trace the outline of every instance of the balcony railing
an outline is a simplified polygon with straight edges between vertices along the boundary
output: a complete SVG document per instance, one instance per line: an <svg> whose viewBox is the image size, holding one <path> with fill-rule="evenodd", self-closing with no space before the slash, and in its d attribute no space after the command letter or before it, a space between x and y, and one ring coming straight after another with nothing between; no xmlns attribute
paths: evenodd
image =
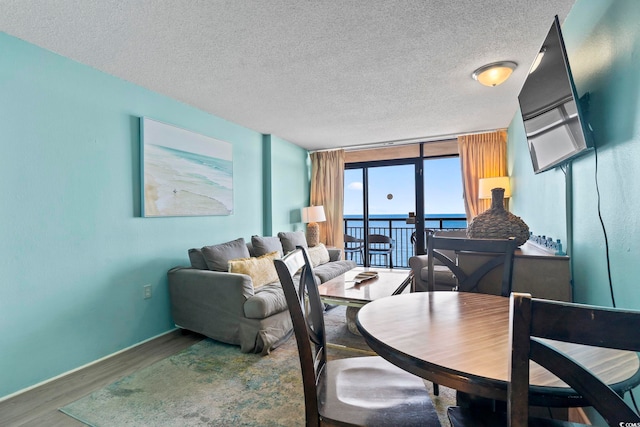
<svg viewBox="0 0 640 427"><path fill-rule="evenodd" d="M394 268L409 268L408 259L414 255L414 243L412 237L415 231L415 224L407 224L406 218L376 216L369 219L369 233L365 232L363 217L349 217L344 219L344 227L345 233L358 239L365 240L365 234L380 234L389 236L395 241L392 254ZM455 216L428 216L425 220L425 230L441 230L464 229L468 226L465 215ZM375 255L371 256L371 267L384 267L389 265L384 256ZM361 266L365 264L360 253L356 252L352 254L355 262Z"/></svg>

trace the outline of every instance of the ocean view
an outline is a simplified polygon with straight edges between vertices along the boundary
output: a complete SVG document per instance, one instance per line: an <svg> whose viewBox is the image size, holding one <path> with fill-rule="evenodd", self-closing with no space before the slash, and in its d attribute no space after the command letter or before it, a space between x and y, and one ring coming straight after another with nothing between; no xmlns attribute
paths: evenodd
<svg viewBox="0 0 640 427"><path fill-rule="evenodd" d="M429 214L425 215L425 228L466 228L467 225L465 212L457 214ZM406 221L408 217L407 214L389 214L385 215L369 215L369 226L373 228L388 227L389 220L392 222L392 228L414 228L414 224L407 224ZM345 225L349 228L362 228L364 225L362 215L344 215ZM439 226L442 219L442 227Z"/></svg>

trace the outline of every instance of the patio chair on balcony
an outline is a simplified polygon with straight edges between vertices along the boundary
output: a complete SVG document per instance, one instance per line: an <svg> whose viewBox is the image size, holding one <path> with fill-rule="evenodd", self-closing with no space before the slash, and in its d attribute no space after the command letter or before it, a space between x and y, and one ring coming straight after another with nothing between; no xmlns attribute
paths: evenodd
<svg viewBox="0 0 640 427"><path fill-rule="evenodd" d="M364 240L344 233L344 238L345 248L344 246L345 259L350 259L355 261L354 257L356 253L360 253L360 258L362 263L364 263Z"/></svg>
<svg viewBox="0 0 640 427"><path fill-rule="evenodd" d="M393 254L394 242L392 238L388 236L384 235L376 234L372 234L368 236L369 248L369 263L371 264L372 257L375 255L385 256L385 265L387 260L388 262L389 268L393 268Z"/></svg>

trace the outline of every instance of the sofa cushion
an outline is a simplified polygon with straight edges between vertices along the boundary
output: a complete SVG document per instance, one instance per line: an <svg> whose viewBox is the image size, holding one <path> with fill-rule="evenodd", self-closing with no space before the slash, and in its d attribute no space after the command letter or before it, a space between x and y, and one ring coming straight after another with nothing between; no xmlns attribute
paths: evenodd
<svg viewBox="0 0 640 427"><path fill-rule="evenodd" d="M457 281L456 277L449 268L443 265L434 265L434 280L436 284L441 285L445 285L453 287L457 286ZM428 267L423 267L420 271L420 277L423 281L428 283Z"/></svg>
<svg viewBox="0 0 640 427"><path fill-rule="evenodd" d="M278 236L282 244L283 249L285 254L286 254L296 249L297 246L309 247L308 246L304 232L300 231L294 232L279 232Z"/></svg>
<svg viewBox="0 0 640 427"><path fill-rule="evenodd" d="M308 248L307 251L311 262L314 267L324 264L328 263L330 260L329 252L328 251L324 244L321 243L313 247Z"/></svg>
<svg viewBox="0 0 640 427"><path fill-rule="evenodd" d="M276 282L278 281L278 275L273 260L281 257L278 251L274 251L259 257L254 257L231 260L228 262L229 268L229 272L250 275L254 289L258 288L266 284Z"/></svg>
<svg viewBox="0 0 640 427"><path fill-rule="evenodd" d="M356 267L356 263L351 260L342 260L340 261L335 261L320 265L313 270L315 274L320 280L322 284Z"/></svg>
<svg viewBox="0 0 640 427"><path fill-rule="evenodd" d="M271 283L260 287L253 296L249 297L245 302L243 308L245 317L253 319L263 319L288 309L283 290L280 283Z"/></svg>
<svg viewBox="0 0 640 427"><path fill-rule="evenodd" d="M327 248L328 254L329 252L330 262L341 260L342 258L343 251L341 249L335 248Z"/></svg>
<svg viewBox="0 0 640 427"><path fill-rule="evenodd" d="M202 253L203 255L209 270L220 271L228 271L228 262L233 259L244 258L249 258L250 254L243 238L238 238L238 239L221 244L202 247Z"/></svg>
<svg viewBox="0 0 640 427"><path fill-rule="evenodd" d="M193 248L188 250L188 254L192 268L203 270L208 270L208 266L202 253L201 249Z"/></svg>
<svg viewBox="0 0 640 427"><path fill-rule="evenodd" d="M257 256L261 256L267 254L271 252L276 251L283 257L283 248L281 242L279 238L275 236L271 237L263 237L255 235L251 237L251 244L253 248L253 253Z"/></svg>

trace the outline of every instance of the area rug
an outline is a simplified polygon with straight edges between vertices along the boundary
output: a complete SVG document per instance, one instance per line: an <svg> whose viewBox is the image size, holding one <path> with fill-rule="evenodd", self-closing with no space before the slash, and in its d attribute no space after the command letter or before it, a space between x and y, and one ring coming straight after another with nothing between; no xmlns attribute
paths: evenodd
<svg viewBox="0 0 640 427"><path fill-rule="evenodd" d="M267 356L241 353L238 346L227 345L208 338L176 354L143 369L60 409L64 413L90 426L101 427L146 426L246 426L257 427L304 426L304 404L301 378L295 338L291 338ZM345 307L337 307L327 312L326 321L328 341L354 349L330 347L328 354L330 359L361 356L370 351L363 339L349 332L345 323ZM445 414L446 407L455 403L455 391L441 387L440 396L432 398L444 424L448 425Z"/></svg>

